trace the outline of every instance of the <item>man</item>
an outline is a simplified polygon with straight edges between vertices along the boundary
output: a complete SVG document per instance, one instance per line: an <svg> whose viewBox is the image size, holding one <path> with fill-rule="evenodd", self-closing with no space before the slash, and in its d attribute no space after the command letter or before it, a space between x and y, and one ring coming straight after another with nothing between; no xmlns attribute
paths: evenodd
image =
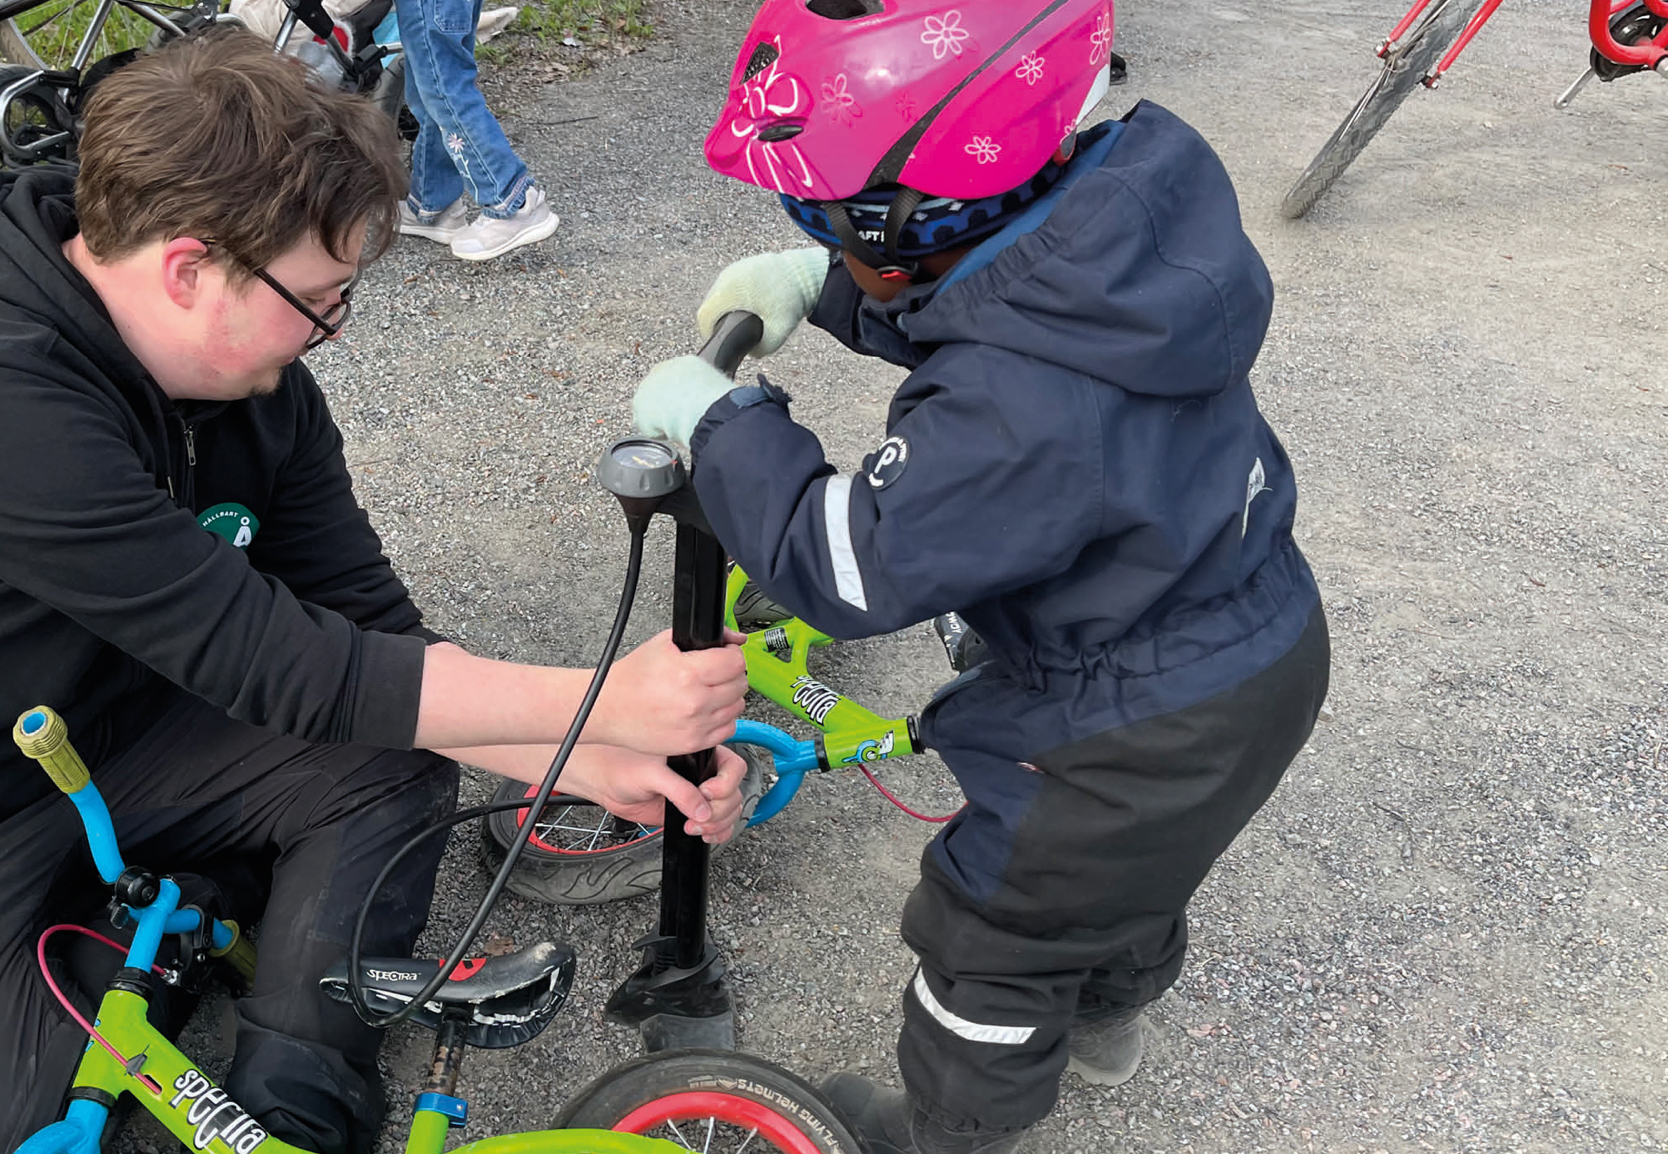
<svg viewBox="0 0 1668 1154"><path fill-rule="evenodd" d="M579 704L589 673L477 659L426 630L353 496L337 430L300 354L341 331L358 271L386 245L406 183L392 133L368 104L308 87L305 71L244 32L224 32L167 47L114 73L88 104L81 167L0 174L0 717L44 702L62 711L108 802L128 861L201 873L195 892L246 924L265 913L254 989L238 1002L237 1047L226 1088L274 1136L318 1152L369 1148L383 1115L374 1032L318 993L317 976L341 955L369 883L398 845L453 808L459 759L525 780L538 780ZM95 917L99 897L74 813L16 750L0 754L0 983L6 1003L0 1081L12 1088L0 1117L5 1149L53 1119L87 1039L49 995L33 957L45 921ZM746 686L736 649L681 655L663 634L618 662L562 784L629 817L658 822L668 799L708 841L727 838L739 809L740 760L726 755L717 778L697 789L667 770L663 755L709 746L729 734ZM365 951L393 955L410 949L426 918L440 847L415 855L376 900ZM72 951L52 962L84 1010L101 994L93 966Z"/></svg>

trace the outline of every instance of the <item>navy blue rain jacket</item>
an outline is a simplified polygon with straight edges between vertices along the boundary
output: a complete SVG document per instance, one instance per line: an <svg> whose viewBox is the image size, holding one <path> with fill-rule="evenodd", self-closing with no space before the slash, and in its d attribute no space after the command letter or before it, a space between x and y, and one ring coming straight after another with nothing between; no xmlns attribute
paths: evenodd
<svg viewBox="0 0 1668 1154"><path fill-rule="evenodd" d="M1247 377L1269 323L1273 289L1265 266L1241 227L1236 197L1223 165L1197 132L1163 109L1143 102L1124 119L1086 132L1064 179L1024 216L976 248L939 282L912 287L885 305L865 295L836 262L811 319L850 347L912 369L890 404L887 437L853 477L836 474L813 434L794 423L781 403L747 403L744 389L712 405L692 439L697 495L723 545L771 597L835 637L874 636L954 609L987 640L993 655L977 710L929 709L923 735L934 748L965 744L968 734L931 733L929 723L1006 724L1049 701L1013 757L1206 700L1265 668L1291 648L1319 600L1311 575L1291 536L1297 494L1287 455L1257 410Z"/></svg>

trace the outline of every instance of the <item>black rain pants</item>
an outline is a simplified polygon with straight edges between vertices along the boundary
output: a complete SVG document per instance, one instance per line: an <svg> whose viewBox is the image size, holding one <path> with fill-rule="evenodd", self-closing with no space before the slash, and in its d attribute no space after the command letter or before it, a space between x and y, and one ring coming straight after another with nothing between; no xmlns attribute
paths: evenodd
<svg viewBox="0 0 1668 1154"><path fill-rule="evenodd" d="M357 745L315 745L237 722L199 699L175 692L137 743L92 769L110 810L125 862L178 877L187 897L219 891L226 912L246 927L261 919L254 989L237 1001L236 1052L224 1087L275 1137L323 1154L370 1149L386 1110L376 1059L381 1034L360 1022L350 1007L327 1000L317 985L323 971L345 954L359 906L381 867L411 835L454 810L458 778L456 763L426 751L396 751ZM36 941L46 925L75 921L116 937L103 913L109 892L94 870L76 809L56 793L0 823L0 986L5 1028L0 1030L0 1084L10 1088L0 1111L0 1149L12 1150L29 1134L57 1118L87 1037L50 994L36 963ZM444 838L412 852L376 898L362 947L367 955L407 956L426 921ZM51 961L55 978L89 1018L123 955L75 934L55 936ZM165 993L152 1001L152 1021L176 1031L191 1008Z"/></svg>

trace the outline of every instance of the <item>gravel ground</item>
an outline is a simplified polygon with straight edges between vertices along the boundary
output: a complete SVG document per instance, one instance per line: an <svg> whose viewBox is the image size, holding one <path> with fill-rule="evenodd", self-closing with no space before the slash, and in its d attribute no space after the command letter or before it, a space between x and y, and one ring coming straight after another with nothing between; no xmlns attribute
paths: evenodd
<svg viewBox="0 0 1668 1154"><path fill-rule="evenodd" d="M1550 106L1585 58L1582 26L1566 5L1507 4L1436 93L1418 93L1305 222L1280 219L1278 199L1372 74L1370 47L1401 11L1386 4L1212 8L1209 36L1196 6L1158 0L1124 15L1118 33L1132 76L1101 109L1111 117L1147 96L1194 122L1224 155L1280 293L1254 384L1296 462L1303 497L1298 528L1328 601L1336 652L1329 716L1276 795L1197 895L1190 966L1154 1012L1149 1059L1129 1085L1105 1092L1072 1079L1027 1149L1046 1152L1511 1151L1668 1150L1668 1002L1661 977L1668 816L1662 755L1668 715L1657 649L1668 571L1662 516L1668 383L1660 358L1668 263L1663 256L1668 89L1649 76L1590 90L1566 113ZM572 82L518 89L502 116L565 219L553 241L477 268L422 240L402 240L367 280L348 338L313 356L344 430L358 490L433 623L479 652L534 661L589 665L601 649L624 563L624 524L589 472L606 439L625 432L632 386L655 360L690 350L693 305L723 262L801 241L764 195L706 172L697 145L717 111L748 3L664 4L649 47ZM891 808L859 777L829 775L714 863L711 928L731 961L743 1046L811 1077L850 1066L892 1077L898 994L912 967L895 925L929 829ZM473 1136L547 1124L572 1089L639 1050L635 1034L602 1023L601 1004L638 960L630 944L656 916L652 899L578 910L505 900L490 929L519 945L552 935L576 944L582 967L568 1010L532 1045L472 1056L464 1076ZM845 469L876 444L897 371L853 358L820 333L801 334L769 366ZM832 652L819 669L879 710L916 710L946 672L925 626ZM455 838L427 948L442 951L485 885L473 836ZM930 754L889 768L889 782L917 806L947 812L959 795ZM632 640L667 622L670 534L656 531ZM396 1119L427 1058L428 1035L401 1031L386 1049ZM212 1043L224 1005L199 1018L198 1043Z"/></svg>

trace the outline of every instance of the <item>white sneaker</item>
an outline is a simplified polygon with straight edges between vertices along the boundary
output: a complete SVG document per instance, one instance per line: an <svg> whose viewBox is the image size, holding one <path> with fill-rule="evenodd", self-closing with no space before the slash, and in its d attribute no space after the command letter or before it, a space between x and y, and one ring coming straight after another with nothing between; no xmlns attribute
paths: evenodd
<svg viewBox="0 0 1668 1154"><path fill-rule="evenodd" d="M448 244L468 227L467 212L462 197L426 220L415 213L408 199L399 202L397 228L400 235L417 236Z"/></svg>
<svg viewBox="0 0 1668 1154"><path fill-rule="evenodd" d="M521 246L544 240L556 232L560 219L550 208L542 191L535 186L530 186L522 208L508 218L496 218L483 214L453 237L450 251L459 259L481 261L492 259Z"/></svg>

